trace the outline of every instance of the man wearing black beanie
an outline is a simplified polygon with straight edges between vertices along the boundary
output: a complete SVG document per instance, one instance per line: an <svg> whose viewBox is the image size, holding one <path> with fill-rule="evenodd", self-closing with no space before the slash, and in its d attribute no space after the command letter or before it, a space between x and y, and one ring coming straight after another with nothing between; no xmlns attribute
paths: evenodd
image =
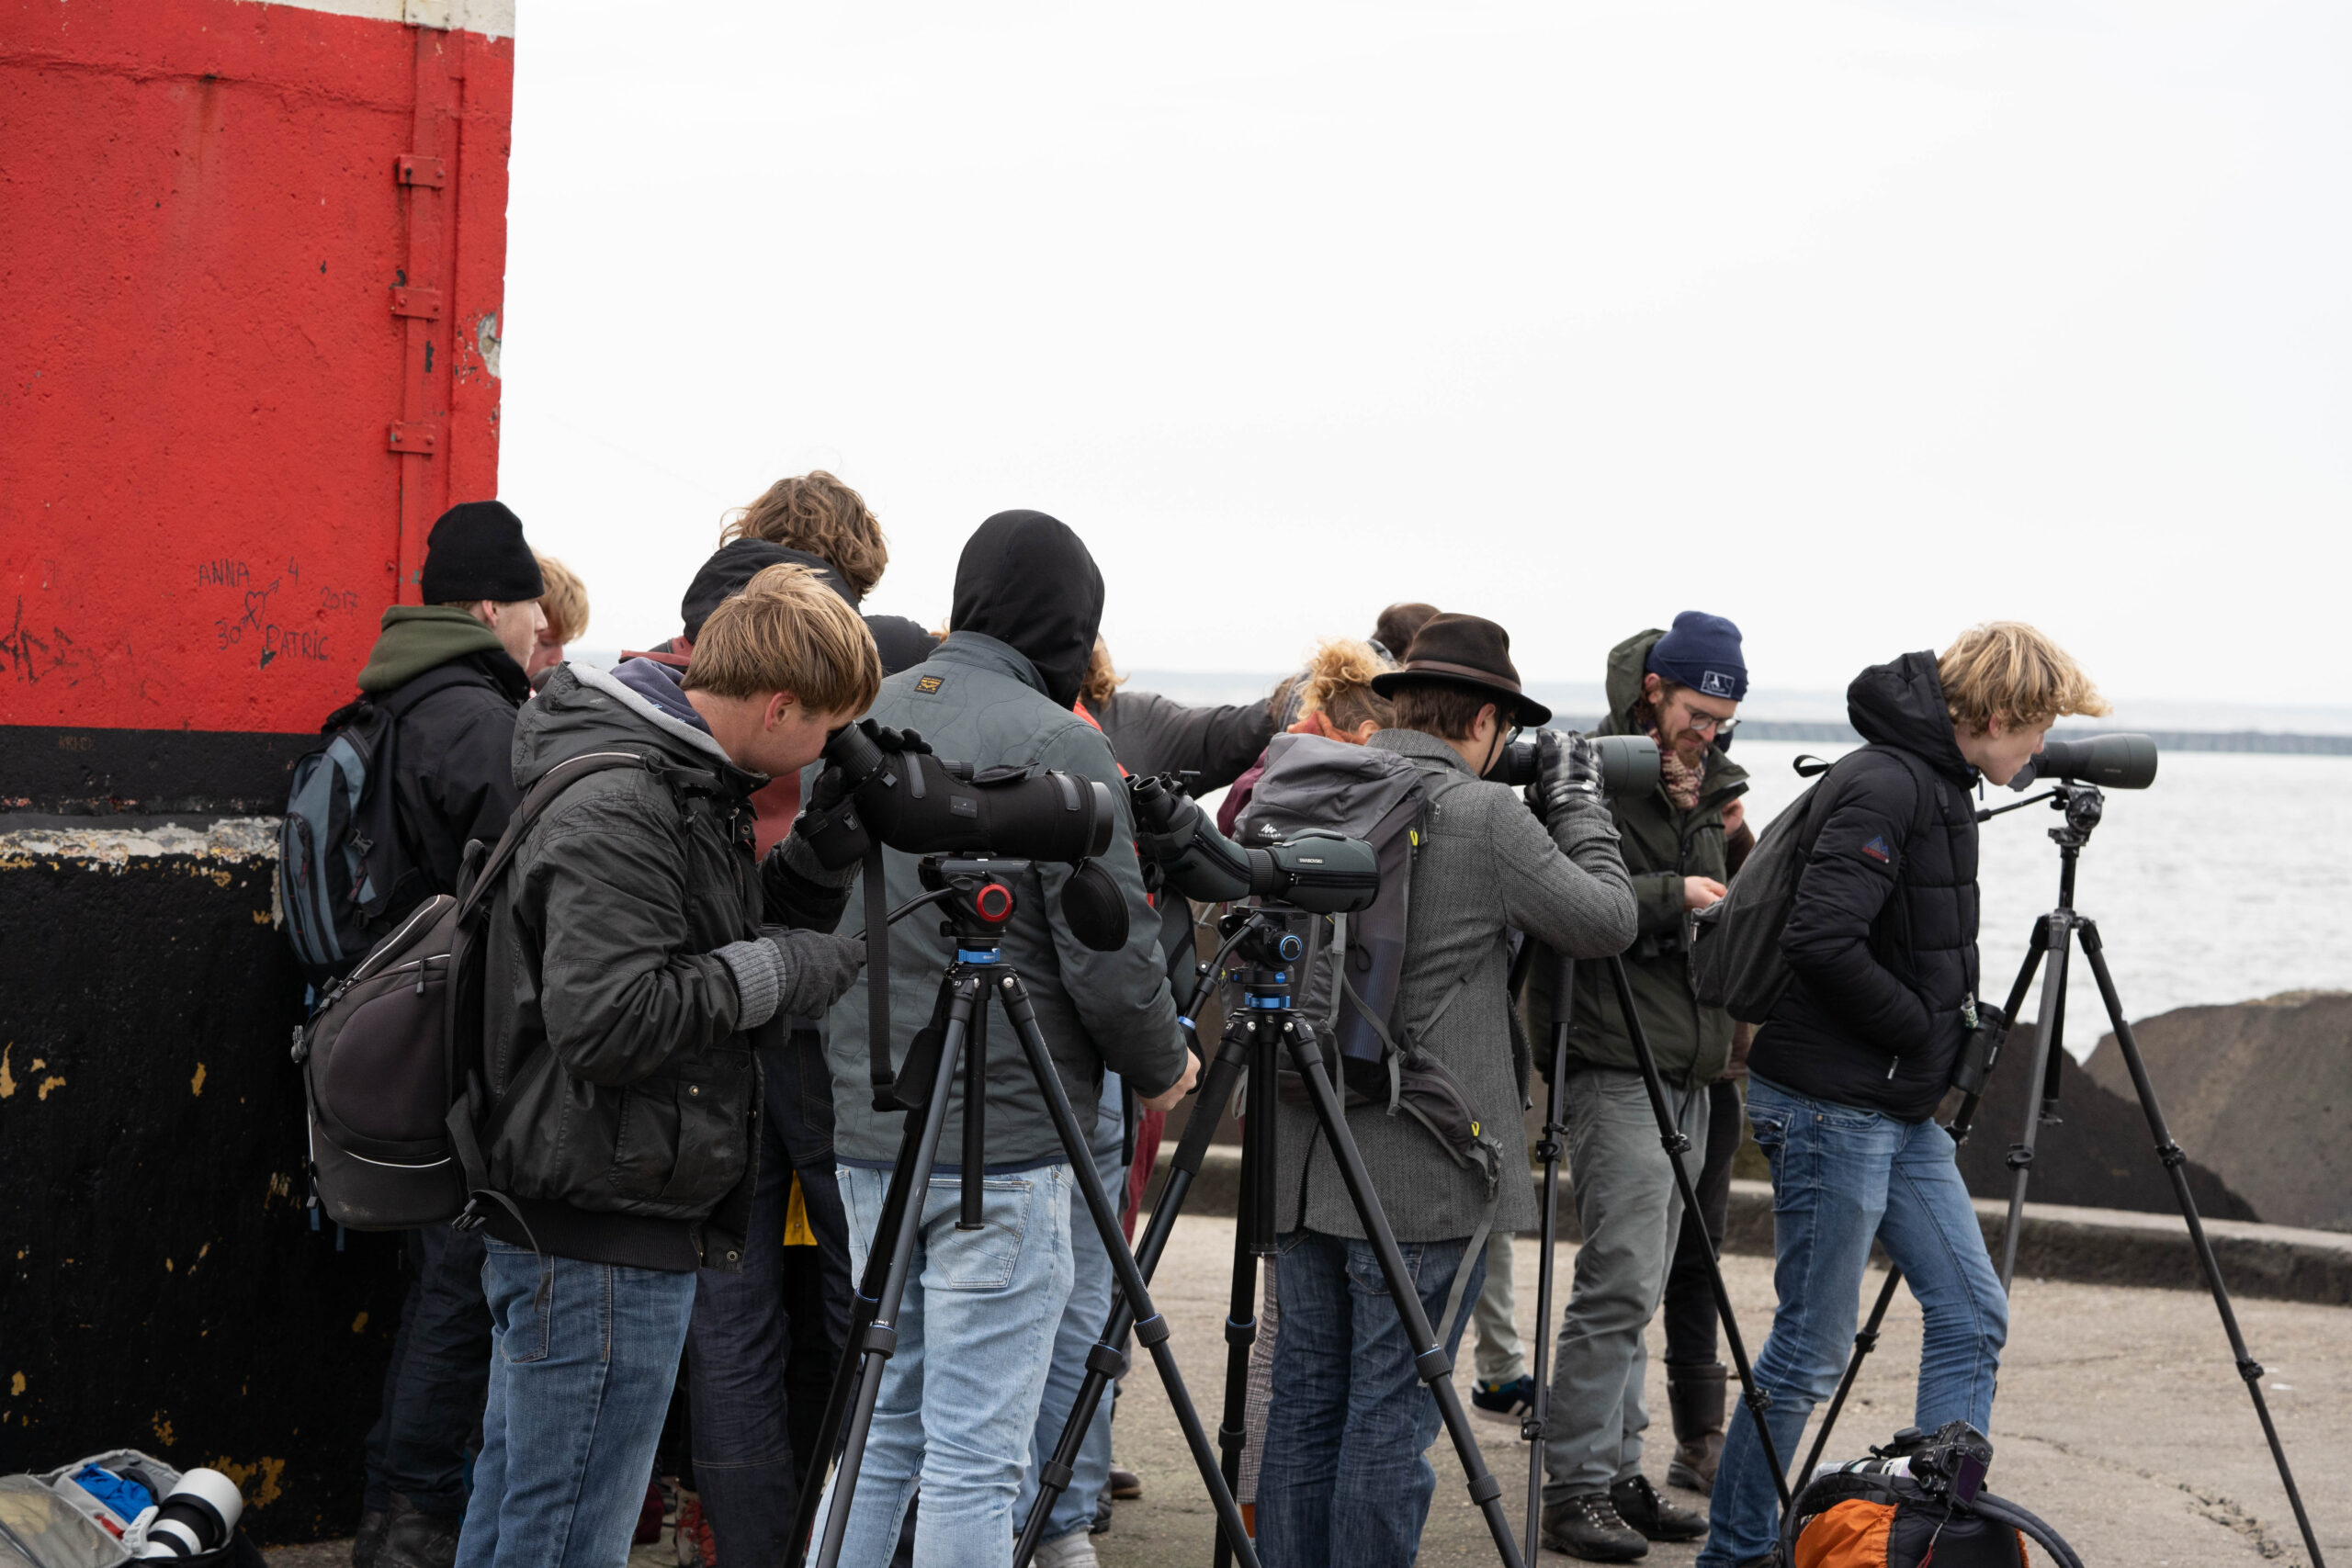
<svg viewBox="0 0 2352 1568"><path fill-rule="evenodd" d="M395 721L390 784L409 856L377 926L387 931L428 896L453 892L467 841L496 842L518 802L511 759L517 711L530 692L523 668L544 625L542 576L517 516L500 502L463 502L442 514L430 533L420 584L425 604L391 606L383 613L380 636L357 680L363 697ZM484 1254L481 1234L435 1226L410 1233L411 1280L379 1418L367 1438L367 1489L354 1568L449 1568L466 1502L467 1447L481 1432L489 1366L491 1320L480 1280Z"/></svg>

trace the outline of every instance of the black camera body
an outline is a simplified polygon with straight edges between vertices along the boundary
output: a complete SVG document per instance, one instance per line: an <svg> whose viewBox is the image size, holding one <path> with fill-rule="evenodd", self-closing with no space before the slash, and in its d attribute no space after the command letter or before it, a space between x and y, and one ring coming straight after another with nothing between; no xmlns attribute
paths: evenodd
<svg viewBox="0 0 2352 1568"><path fill-rule="evenodd" d="M1182 896L1204 902L1231 902L1253 897L1267 897L1313 914L1349 914L1368 908L1379 896L1380 874L1375 851L1363 840L1319 831L1302 832L1284 843L1246 850L1221 833L1176 777L1130 778L1129 792L1142 852L1159 866L1167 885Z"/></svg>
<svg viewBox="0 0 2352 1568"><path fill-rule="evenodd" d="M1620 735L1597 735L1585 738L1599 754L1603 795L1613 796L1645 794L1658 784L1661 764L1657 743L1645 736ZM1539 775L1539 741L1530 734L1510 742L1485 776L1487 780L1521 788L1536 783Z"/></svg>
<svg viewBox="0 0 2352 1568"><path fill-rule="evenodd" d="M1889 1444L1871 1449L1872 1459L1824 1466L1822 1472L1905 1477L1930 1497L1963 1505L1973 1503L1984 1481L1994 1453L1989 1439L1965 1420L1953 1420L1928 1434L1917 1427L1902 1428Z"/></svg>
<svg viewBox="0 0 2352 1568"><path fill-rule="evenodd" d="M842 729L827 744L828 776L820 779L814 798L832 795L836 804L811 808L806 830L812 850L824 866L837 870L857 863L876 842L911 855L987 855L1077 864L1108 851L1115 821L1114 804L1106 784L1057 770L1035 775L1017 766L975 770L967 763L946 761L923 749L889 747L883 740L899 739L866 720Z"/></svg>

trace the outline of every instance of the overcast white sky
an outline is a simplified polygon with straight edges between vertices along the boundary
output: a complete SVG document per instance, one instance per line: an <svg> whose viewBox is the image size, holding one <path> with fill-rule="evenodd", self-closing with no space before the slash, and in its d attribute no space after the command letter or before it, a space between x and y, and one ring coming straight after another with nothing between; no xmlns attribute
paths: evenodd
<svg viewBox="0 0 2352 1568"><path fill-rule="evenodd" d="M2352 7L2332 3L1738 3L877 6L537 2L520 14L506 298L503 489L537 542L583 571L595 604L589 647L633 646L676 630L678 597L730 507L785 473L828 466L866 494L892 538L891 571L868 608L940 620L963 538L993 510L1050 510L1088 539L1110 584L1104 632L1126 667L1273 671L1321 632L1363 633L1381 604L1413 596L1503 621L1530 679L1591 681L1613 641L1693 605L1736 618L1759 685L1838 688L1859 667L2003 615L2043 624L2122 697L2227 698L2258 663L2318 701L2343 703L2345 576L2352 564Z"/></svg>

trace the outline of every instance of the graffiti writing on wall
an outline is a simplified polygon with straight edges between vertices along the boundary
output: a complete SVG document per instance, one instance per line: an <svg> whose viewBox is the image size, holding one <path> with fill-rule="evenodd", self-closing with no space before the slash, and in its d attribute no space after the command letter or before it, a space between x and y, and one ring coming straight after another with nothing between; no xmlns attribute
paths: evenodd
<svg viewBox="0 0 2352 1568"><path fill-rule="evenodd" d="M364 604L359 592L326 584L304 584L300 560L289 558L278 575L259 585L250 561L225 557L196 563L198 587L222 591L221 597L235 596L229 612L212 620L215 652L245 649L254 656L257 668L266 670L280 659L325 663L335 657L334 629L317 624L327 615L360 614Z"/></svg>

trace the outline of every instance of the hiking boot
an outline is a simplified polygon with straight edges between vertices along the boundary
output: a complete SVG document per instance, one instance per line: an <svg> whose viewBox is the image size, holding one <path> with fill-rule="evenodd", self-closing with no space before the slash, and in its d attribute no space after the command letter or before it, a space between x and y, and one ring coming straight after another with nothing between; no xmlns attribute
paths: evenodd
<svg viewBox="0 0 2352 1568"><path fill-rule="evenodd" d="M1609 1496L1622 1520L1649 1540L1674 1542L1694 1540L1706 1535L1709 1526L1705 1517L1667 1502L1644 1475L1636 1474L1612 1483Z"/></svg>
<svg viewBox="0 0 2352 1568"><path fill-rule="evenodd" d="M420 1511L401 1495L394 1493L382 1543L375 1558L376 1568L453 1568L462 1518L439 1517Z"/></svg>
<svg viewBox="0 0 2352 1568"><path fill-rule="evenodd" d="M1109 1467L1108 1476L1111 1497L1121 1501L1139 1499L1144 1495L1139 1476L1135 1472L1114 1463Z"/></svg>
<svg viewBox="0 0 2352 1568"><path fill-rule="evenodd" d="M1472 1392L1472 1404L1479 1411L1509 1421L1519 1422L1534 1408L1535 1388L1532 1377L1522 1375L1519 1379L1499 1382L1476 1382Z"/></svg>
<svg viewBox="0 0 2352 1568"><path fill-rule="evenodd" d="M364 1511L356 1535L353 1540L351 1557L352 1568L375 1568L390 1520L390 1510L369 1509Z"/></svg>
<svg viewBox="0 0 2352 1568"><path fill-rule="evenodd" d="M1114 1504L1107 1489L1099 1496L1096 1509L1089 1528L1090 1535L1100 1536L1111 1533L1114 1522Z"/></svg>
<svg viewBox="0 0 2352 1568"><path fill-rule="evenodd" d="M1668 1472L1668 1483L1711 1495L1718 1468L1725 1430L1727 1371L1720 1362L1707 1366L1668 1368L1668 1394L1677 1448Z"/></svg>
<svg viewBox="0 0 2352 1568"><path fill-rule="evenodd" d="M1620 1517L1610 1494L1594 1493L1568 1498L1543 1508L1541 1527L1543 1545L1590 1562L1629 1562L1646 1555L1648 1540Z"/></svg>

